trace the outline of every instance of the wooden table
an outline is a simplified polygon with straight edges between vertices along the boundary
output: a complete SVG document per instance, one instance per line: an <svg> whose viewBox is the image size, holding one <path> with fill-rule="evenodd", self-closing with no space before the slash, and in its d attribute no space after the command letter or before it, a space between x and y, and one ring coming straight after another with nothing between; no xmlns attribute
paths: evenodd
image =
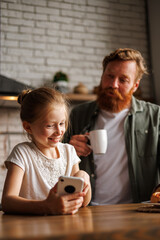
<svg viewBox="0 0 160 240"><path fill-rule="evenodd" d="M63 240L107 240L144 240L160 240L160 213L149 213L137 212L136 210L141 204L124 204L120 205L116 205L96 206L81 208L78 213L74 215L54 216L31 216L9 215L4 215L1 211L0 216L0 239L7 240L12 239L35 240L33 239L40 240L54 239Z"/></svg>

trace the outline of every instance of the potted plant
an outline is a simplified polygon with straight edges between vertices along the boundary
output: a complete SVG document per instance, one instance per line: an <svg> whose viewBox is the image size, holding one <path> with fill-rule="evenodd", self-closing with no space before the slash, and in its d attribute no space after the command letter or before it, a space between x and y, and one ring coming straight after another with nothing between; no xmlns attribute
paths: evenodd
<svg viewBox="0 0 160 240"><path fill-rule="evenodd" d="M67 93L68 91L68 82L69 80L67 74L61 71L57 71L59 72L56 72L53 78L53 83L56 89L64 93Z"/></svg>

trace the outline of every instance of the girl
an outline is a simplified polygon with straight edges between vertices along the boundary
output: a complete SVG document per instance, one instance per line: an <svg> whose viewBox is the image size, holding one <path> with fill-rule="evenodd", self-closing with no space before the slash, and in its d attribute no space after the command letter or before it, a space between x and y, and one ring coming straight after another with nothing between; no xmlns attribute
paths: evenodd
<svg viewBox="0 0 160 240"><path fill-rule="evenodd" d="M51 88L42 87L34 90L26 90L21 93L18 98L18 101L21 105L20 115L23 126L28 135L30 142L24 142L15 146L5 163L8 170L2 197L2 210L7 213L40 214L73 214L77 212L80 207L88 205L91 198L91 191L89 177L87 173L79 170L79 164L80 160L76 154L75 150L71 145L60 143L68 125L68 110L66 101L62 94ZM84 178L84 188L82 193L76 193L63 196L59 196L56 192L56 184L60 175L81 177Z"/></svg>

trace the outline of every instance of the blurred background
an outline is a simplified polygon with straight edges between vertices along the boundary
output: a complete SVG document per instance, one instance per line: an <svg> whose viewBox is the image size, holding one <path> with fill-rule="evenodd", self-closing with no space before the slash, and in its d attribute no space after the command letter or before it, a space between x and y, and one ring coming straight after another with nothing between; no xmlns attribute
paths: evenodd
<svg viewBox="0 0 160 240"><path fill-rule="evenodd" d="M147 100L160 104L160 73L159 69L160 59L160 18L159 14L160 10L160 0L52 0L1 0L1 31L0 35L1 39L0 43L1 49L1 70L0 74L9 79L13 79L22 84L34 87L39 87L43 85L52 86L54 77L57 72L64 72L67 76L67 94L75 92L75 88L80 85L83 93L87 94L85 97L69 95L72 103L76 104L80 102L94 99L94 89L99 83L102 71L102 61L105 55L118 48L130 47L139 50L145 59L149 70L149 75L142 79L137 95L141 99ZM0 198L6 169L4 167L4 161L10 152L14 145L27 139L23 132L19 116L19 108L16 101L12 101L0 100Z"/></svg>

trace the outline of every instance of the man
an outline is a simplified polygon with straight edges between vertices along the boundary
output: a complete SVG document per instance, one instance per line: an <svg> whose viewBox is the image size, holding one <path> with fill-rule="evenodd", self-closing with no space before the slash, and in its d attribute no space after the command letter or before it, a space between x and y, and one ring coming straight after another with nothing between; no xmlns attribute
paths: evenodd
<svg viewBox="0 0 160 240"><path fill-rule="evenodd" d="M139 51L127 48L125 49L119 49L104 58L103 63L103 71L97 95L97 101L82 104L72 110L70 118L71 122L71 129L66 136L65 140L74 146L78 154L81 158L80 168L85 170L90 174L92 187L92 205L103 204L114 204L146 201L150 199L153 189L158 183L160 164L160 107L154 104L138 100L133 95L139 85L141 79L146 70L143 58ZM103 129L107 129L108 139L108 147L105 155L94 155L87 143L86 133L94 129Z"/></svg>

